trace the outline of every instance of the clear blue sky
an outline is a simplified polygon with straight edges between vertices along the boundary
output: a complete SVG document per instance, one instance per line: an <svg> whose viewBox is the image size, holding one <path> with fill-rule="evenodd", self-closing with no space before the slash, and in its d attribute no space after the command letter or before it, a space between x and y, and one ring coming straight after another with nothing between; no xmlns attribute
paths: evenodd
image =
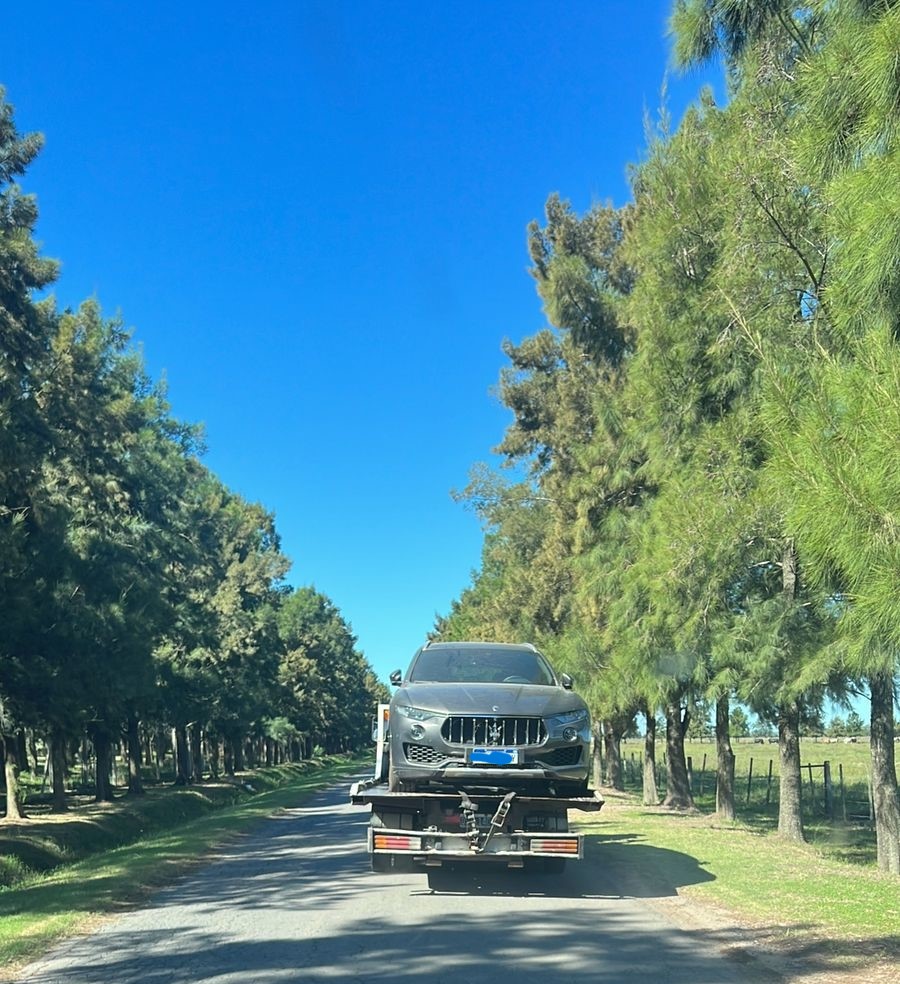
<svg viewBox="0 0 900 984"><path fill-rule="evenodd" d="M33 0L6 21L0 77L22 130L42 130L47 146L22 183L38 195L43 253L63 261L56 296L65 307L94 294L109 315L121 312L156 379L165 374L175 415L207 425L208 465L234 490L273 509L295 585L313 584L337 603L381 677L406 662L479 564L482 535L477 519L449 497L501 438L509 417L491 392L504 361L500 342L532 334L545 323L528 270L524 228L555 190L582 211L596 200L627 201L627 166L642 155L645 112L656 113L669 56L665 33L670 0L567 2L207 2L143 4ZM670 81L668 101L676 120L701 83L697 77Z"/></svg>

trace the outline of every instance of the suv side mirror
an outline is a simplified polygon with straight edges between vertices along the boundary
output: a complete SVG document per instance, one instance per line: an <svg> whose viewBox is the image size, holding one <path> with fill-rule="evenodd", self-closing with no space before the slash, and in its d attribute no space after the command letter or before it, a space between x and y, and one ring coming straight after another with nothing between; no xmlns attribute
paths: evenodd
<svg viewBox="0 0 900 984"><path fill-rule="evenodd" d="M389 677L390 683L394 686L399 686L402 681L402 671L398 669L392 672Z"/></svg>
<svg viewBox="0 0 900 984"><path fill-rule="evenodd" d="M560 681L564 689L571 690L574 685L574 680L570 675L566 673L562 673L560 676Z"/></svg>

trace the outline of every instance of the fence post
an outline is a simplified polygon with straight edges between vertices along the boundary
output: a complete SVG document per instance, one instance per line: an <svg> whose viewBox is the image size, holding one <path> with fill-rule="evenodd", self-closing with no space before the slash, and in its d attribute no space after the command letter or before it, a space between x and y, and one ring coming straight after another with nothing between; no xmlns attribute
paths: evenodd
<svg viewBox="0 0 900 984"><path fill-rule="evenodd" d="M813 814L815 813L815 796L813 774L813 768L812 764L808 763L807 767L810 789L810 809Z"/></svg>
<svg viewBox="0 0 900 984"><path fill-rule="evenodd" d="M843 767L842 763L839 763L839 773L840 795L842 810L843 823L847 823L847 817L844 782L843 771Z"/></svg>
<svg viewBox="0 0 900 984"><path fill-rule="evenodd" d="M766 795L766 806L770 805L771 788L773 775L773 759L770 757L768 768Z"/></svg>
<svg viewBox="0 0 900 984"><path fill-rule="evenodd" d="M823 766L823 776L825 800L825 812L829 820L834 820L834 812L833 793L831 775L830 762L825 760Z"/></svg>
<svg viewBox="0 0 900 984"><path fill-rule="evenodd" d="M699 785L699 795L702 796L703 792L705 773L707 761L707 753L704 752L703 757L700 776Z"/></svg>
<svg viewBox="0 0 900 984"><path fill-rule="evenodd" d="M749 769L747 785L746 803L749 804L751 795L751 789L753 770L753 759L751 756L749 763Z"/></svg>
<svg viewBox="0 0 900 984"><path fill-rule="evenodd" d="M693 792L693 783L692 760L692 756L687 756L686 765L687 763L687 772L689 789Z"/></svg>

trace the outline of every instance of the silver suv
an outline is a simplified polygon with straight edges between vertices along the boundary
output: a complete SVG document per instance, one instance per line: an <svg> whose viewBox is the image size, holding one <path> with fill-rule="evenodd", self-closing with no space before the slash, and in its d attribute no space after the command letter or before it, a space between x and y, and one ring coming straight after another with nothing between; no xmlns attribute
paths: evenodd
<svg viewBox="0 0 900 984"><path fill-rule="evenodd" d="M589 765L590 717L586 703L572 691L572 678L555 672L545 657L532 645L471 642L428 643L416 653L404 677L398 669L390 678L397 688L390 705L390 789L412 791L450 786L499 788L542 795L583 795L586 789Z"/></svg>

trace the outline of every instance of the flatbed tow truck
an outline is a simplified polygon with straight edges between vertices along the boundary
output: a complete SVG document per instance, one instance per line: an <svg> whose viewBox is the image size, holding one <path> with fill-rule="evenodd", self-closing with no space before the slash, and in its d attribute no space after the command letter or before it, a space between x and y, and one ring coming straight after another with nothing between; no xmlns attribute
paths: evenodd
<svg viewBox="0 0 900 984"><path fill-rule="evenodd" d="M597 812L604 802L596 792L588 790L584 796L533 795L508 788L504 780L515 777L497 768L497 784L488 786L482 776L469 782L461 779L435 791L390 791L387 781L387 753L388 704L380 704L375 726L376 760L374 777L355 783L349 792L352 804L372 807L367 842L373 871L396 872L438 868L459 863L486 863L515 869L524 867L548 873L560 873L569 859L582 859L584 851L583 835L569 831L568 810Z"/></svg>

